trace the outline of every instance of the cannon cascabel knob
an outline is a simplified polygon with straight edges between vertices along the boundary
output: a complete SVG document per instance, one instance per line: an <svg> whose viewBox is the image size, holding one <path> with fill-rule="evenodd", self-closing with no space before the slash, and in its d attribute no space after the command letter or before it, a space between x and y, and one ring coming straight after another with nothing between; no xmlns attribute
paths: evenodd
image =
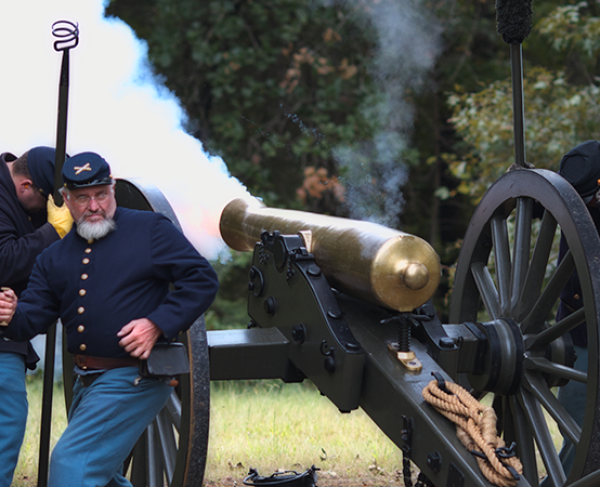
<svg viewBox="0 0 600 487"><path fill-rule="evenodd" d="M430 276L429 272L426 266L420 263L407 263L399 268L399 275L402 281L407 288L416 291L424 288L428 284Z"/></svg>

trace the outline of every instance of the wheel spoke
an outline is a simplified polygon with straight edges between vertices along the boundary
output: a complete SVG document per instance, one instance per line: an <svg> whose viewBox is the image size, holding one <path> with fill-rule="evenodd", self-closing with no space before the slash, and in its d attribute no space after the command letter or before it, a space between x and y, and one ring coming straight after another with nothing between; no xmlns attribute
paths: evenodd
<svg viewBox="0 0 600 487"><path fill-rule="evenodd" d="M499 310L498 293L496 289L492 278L488 268L483 263L475 263L470 267L476 284L485 307L491 319L499 319Z"/></svg>
<svg viewBox="0 0 600 487"><path fill-rule="evenodd" d="M563 319L554 325L531 337L526 338L525 343L526 349L531 350L544 350L551 342L564 335L578 326L585 321L585 308L581 308Z"/></svg>
<svg viewBox="0 0 600 487"><path fill-rule="evenodd" d="M157 417L157 424L158 438L162 454L162 463L164 467L167 478L167 483L170 484L173 477L177 454L177 445L172 424L168 416L167 412L163 409Z"/></svg>
<svg viewBox="0 0 600 487"><path fill-rule="evenodd" d="M576 445L578 444L581 436L581 428L563 406L556 397L552 394L543 378L538 374L534 374L526 370L523 383L526 388L527 388L546 410L554 420L558 424L563 435L567 437Z"/></svg>
<svg viewBox="0 0 600 487"><path fill-rule="evenodd" d="M540 330L548 315L551 311L553 306L558 299L561 292L573 273L575 266L572 254L569 250L552 276L548 284L535 304L532 310L524 319L522 323L522 329L523 333L527 333L536 332Z"/></svg>
<svg viewBox="0 0 600 487"><path fill-rule="evenodd" d="M514 396L503 398L505 419L504 418L505 431L504 437L507 444L513 441L517 442L517 448L519 453L519 457L523 466L524 475L532 487L539 487L538 477L537 462L535 452L535 447L526 416L521 406Z"/></svg>
<svg viewBox="0 0 600 487"><path fill-rule="evenodd" d="M527 274L529 262L529 252L531 244L532 217L533 203L532 198L520 198L517 200L516 213L516 217L515 234L513 252L513 262L511 280L511 299L510 305L512 316L517 311L525 279Z"/></svg>
<svg viewBox="0 0 600 487"><path fill-rule="evenodd" d="M511 261L509 245L509 240L506 219L499 217L494 217L491 221L492 236L495 262L496 277L498 289L500 308L503 314L507 313L510 302L509 294L511 270Z"/></svg>
<svg viewBox="0 0 600 487"><path fill-rule="evenodd" d="M550 481L557 487L561 487L564 485L566 478L556 450L544 415L540 406L531 393L526 390L521 389L520 399L528 421L530 430L532 431Z"/></svg>
<svg viewBox="0 0 600 487"><path fill-rule="evenodd" d="M147 440L147 436L145 432L138 441L135 446L132 453L130 481L134 487L146 487L147 462L146 455L147 450L146 446Z"/></svg>
<svg viewBox="0 0 600 487"><path fill-rule="evenodd" d="M165 407L165 409L169 416L171 422L179 433L181 426L181 416L182 412L181 401L176 392L173 391Z"/></svg>
<svg viewBox="0 0 600 487"><path fill-rule="evenodd" d="M526 369L541 371L540 372L549 374L557 378L572 380L583 383L587 383L587 373L562 365L554 363L543 357L526 357L525 362Z"/></svg>
<svg viewBox="0 0 600 487"><path fill-rule="evenodd" d="M528 312L529 312L540 295L545 276L556 231L557 223L555 219L550 212L545 211L542 220L541 225L531 259L529 268L521 294L520 302L517 311L514 315L519 321Z"/></svg>
<svg viewBox="0 0 600 487"><path fill-rule="evenodd" d="M164 487L162 457L160 454L160 441L157 429L156 419L147 428L146 432L147 436L147 480L147 487Z"/></svg>

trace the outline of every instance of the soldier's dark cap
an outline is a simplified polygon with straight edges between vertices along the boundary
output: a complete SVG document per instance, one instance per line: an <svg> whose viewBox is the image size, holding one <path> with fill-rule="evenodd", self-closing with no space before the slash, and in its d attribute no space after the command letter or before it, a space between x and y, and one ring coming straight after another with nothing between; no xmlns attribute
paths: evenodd
<svg viewBox="0 0 600 487"><path fill-rule="evenodd" d="M30 149L27 153L27 164L32 182L39 190L42 195L46 197L53 193L54 185L55 161L55 149L50 147L41 146Z"/></svg>
<svg viewBox="0 0 600 487"><path fill-rule="evenodd" d="M91 152L84 152L67 159L63 166L62 173L64 186L70 189L110 184L113 182L109 164L98 154Z"/></svg>
<svg viewBox="0 0 600 487"><path fill-rule="evenodd" d="M0 154L0 160L4 161L5 162L12 162L16 160L17 158L18 157L9 152L5 152Z"/></svg>
<svg viewBox="0 0 600 487"><path fill-rule="evenodd" d="M559 172L577 191L587 204L600 188L600 142L591 140L578 145L564 155L560 163Z"/></svg>

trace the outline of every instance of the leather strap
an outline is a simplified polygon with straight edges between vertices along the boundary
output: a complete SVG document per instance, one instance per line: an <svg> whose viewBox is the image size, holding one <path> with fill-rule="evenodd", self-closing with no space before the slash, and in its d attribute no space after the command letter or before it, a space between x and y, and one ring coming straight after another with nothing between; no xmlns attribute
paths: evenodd
<svg viewBox="0 0 600 487"><path fill-rule="evenodd" d="M140 360L133 357L122 357L118 358L100 357L81 355L73 355L74 364L83 370L94 369L102 369L106 370L125 367L139 367Z"/></svg>

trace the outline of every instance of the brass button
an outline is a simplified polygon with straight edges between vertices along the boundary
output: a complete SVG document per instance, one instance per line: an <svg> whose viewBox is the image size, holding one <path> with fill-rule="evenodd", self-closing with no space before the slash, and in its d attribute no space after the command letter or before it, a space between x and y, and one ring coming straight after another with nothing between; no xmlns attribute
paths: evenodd
<svg viewBox="0 0 600 487"><path fill-rule="evenodd" d="M83 325L79 325L77 329L78 332L81 333L85 330L85 327Z"/></svg>
<svg viewBox="0 0 600 487"><path fill-rule="evenodd" d="M91 248L87 248L83 251L87 254L91 253L92 249Z"/></svg>
<svg viewBox="0 0 600 487"><path fill-rule="evenodd" d="M79 295L81 296L85 296L87 292L86 289L80 289L79 291Z"/></svg>
<svg viewBox="0 0 600 487"><path fill-rule="evenodd" d="M92 244L94 241L94 239L88 239L87 242L88 244Z"/></svg>
<svg viewBox="0 0 600 487"><path fill-rule="evenodd" d="M87 275L89 274L85 274L85 273L81 275L81 279L83 280L87 280L89 276Z"/></svg>
<svg viewBox="0 0 600 487"><path fill-rule="evenodd" d="M80 314L83 314L85 310L86 309L82 306L80 307L79 307L77 311L79 315Z"/></svg>
<svg viewBox="0 0 600 487"><path fill-rule="evenodd" d="M579 300L580 299L580 295L579 294L575 294L574 297L575 300Z"/></svg>
<svg viewBox="0 0 600 487"><path fill-rule="evenodd" d="M84 344L81 344L79 347L79 348L81 351L85 351L87 348L88 347Z"/></svg>
<svg viewBox="0 0 600 487"><path fill-rule="evenodd" d="M82 261L83 264L88 264L90 261L90 259L86 257L86 259L85 257Z"/></svg>

